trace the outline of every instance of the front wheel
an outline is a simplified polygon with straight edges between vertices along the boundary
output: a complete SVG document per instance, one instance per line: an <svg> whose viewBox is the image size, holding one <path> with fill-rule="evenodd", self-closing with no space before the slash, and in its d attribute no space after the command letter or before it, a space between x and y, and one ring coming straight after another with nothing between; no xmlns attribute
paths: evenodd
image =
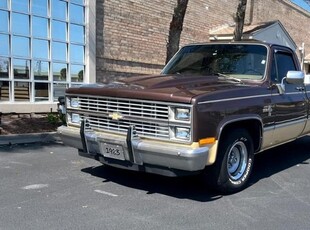
<svg viewBox="0 0 310 230"><path fill-rule="evenodd" d="M232 193L237 192L245 188L253 167L254 159L253 141L251 137L245 129L236 129L226 134L221 138L218 153L217 159L215 165L211 166L211 180L216 189L224 193Z"/></svg>

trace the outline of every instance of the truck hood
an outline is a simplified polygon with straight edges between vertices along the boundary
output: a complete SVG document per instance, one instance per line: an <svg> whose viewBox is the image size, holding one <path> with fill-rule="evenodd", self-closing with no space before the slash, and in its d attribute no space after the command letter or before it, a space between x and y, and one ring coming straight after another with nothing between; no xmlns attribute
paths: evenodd
<svg viewBox="0 0 310 230"><path fill-rule="evenodd" d="M181 75L153 75L149 76L142 76L126 78L118 81L105 84L92 84L84 85L78 88L71 88L66 91L67 94L84 94L89 95L108 96L152 100L186 103L191 103L192 99L203 94L205 95L224 90L234 89L238 87L244 87L244 84L232 79L219 78L218 76L203 76Z"/></svg>

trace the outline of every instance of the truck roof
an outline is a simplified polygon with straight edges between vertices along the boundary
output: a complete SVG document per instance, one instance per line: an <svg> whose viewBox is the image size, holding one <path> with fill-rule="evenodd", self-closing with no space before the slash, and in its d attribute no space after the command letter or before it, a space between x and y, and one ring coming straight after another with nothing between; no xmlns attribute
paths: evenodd
<svg viewBox="0 0 310 230"><path fill-rule="evenodd" d="M280 44L270 43L262 41L256 40L244 40L240 41L214 41L208 42L190 43L183 46L182 47L190 46L195 45L205 45L222 44L253 44L264 45L270 47L274 46L278 46L290 49L293 53L294 52L290 47L281 45Z"/></svg>

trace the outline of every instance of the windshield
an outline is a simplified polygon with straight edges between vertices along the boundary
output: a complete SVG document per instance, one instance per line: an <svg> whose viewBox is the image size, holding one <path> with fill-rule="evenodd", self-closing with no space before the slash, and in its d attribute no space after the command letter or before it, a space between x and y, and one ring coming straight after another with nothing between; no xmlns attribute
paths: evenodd
<svg viewBox="0 0 310 230"><path fill-rule="evenodd" d="M163 70L161 74L174 74L207 75L213 75L215 74L223 76L223 75L234 78L258 80L263 78L266 66L267 49L264 45L246 44L210 44L208 45L192 45L183 47L174 57Z"/></svg>

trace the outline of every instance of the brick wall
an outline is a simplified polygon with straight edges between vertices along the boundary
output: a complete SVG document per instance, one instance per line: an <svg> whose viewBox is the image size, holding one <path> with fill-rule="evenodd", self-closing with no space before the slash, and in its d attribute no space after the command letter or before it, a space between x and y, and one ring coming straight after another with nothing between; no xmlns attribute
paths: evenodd
<svg viewBox="0 0 310 230"><path fill-rule="evenodd" d="M165 58L165 47L171 15L174 7L174 1L148 0L114 0L104 1L100 0L102 6L103 4L103 15L101 21L103 24L100 30L103 30L103 45L101 44L101 51L99 55L97 53L97 81L104 81L108 79L113 79L117 76L125 76L139 74L146 74L159 73L162 69ZM101 4L97 0L97 5Z"/></svg>
<svg viewBox="0 0 310 230"><path fill-rule="evenodd" d="M174 8L177 0L97 0L97 70L97 82L103 82L109 80L113 80L120 76L128 76L140 74L156 74L160 72L164 64L166 55L166 48L169 26ZM209 29L226 24L232 24L234 15L238 4L238 0L190 0L185 18L181 41L181 45L188 43L209 41ZM310 24L310 14L303 10L297 8L287 0L248 0L246 16L246 22L254 21L252 23L263 21L280 20L295 41L299 47L302 41L306 43L306 50L310 50L310 32L306 24Z"/></svg>

